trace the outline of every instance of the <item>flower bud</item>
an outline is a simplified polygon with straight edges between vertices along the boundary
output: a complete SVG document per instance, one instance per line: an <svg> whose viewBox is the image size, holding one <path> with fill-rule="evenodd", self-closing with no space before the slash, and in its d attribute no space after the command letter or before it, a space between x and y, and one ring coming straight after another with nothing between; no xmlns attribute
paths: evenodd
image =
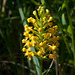
<svg viewBox="0 0 75 75"><path fill-rule="evenodd" d="M50 17L48 21L49 22L53 20L53 17Z"/></svg>
<svg viewBox="0 0 75 75"><path fill-rule="evenodd" d="M46 11L47 15L49 12L49 10L47 8Z"/></svg>
<svg viewBox="0 0 75 75"><path fill-rule="evenodd" d="M33 11L33 15L37 15L36 11Z"/></svg>

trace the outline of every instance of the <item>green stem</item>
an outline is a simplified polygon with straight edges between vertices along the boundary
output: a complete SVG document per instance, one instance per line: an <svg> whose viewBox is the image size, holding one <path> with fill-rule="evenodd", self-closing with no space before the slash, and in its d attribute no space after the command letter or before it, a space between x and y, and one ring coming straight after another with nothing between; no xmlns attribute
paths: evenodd
<svg viewBox="0 0 75 75"><path fill-rule="evenodd" d="M31 2L35 4L37 6L41 5L40 4L34 0L31 0Z"/></svg>

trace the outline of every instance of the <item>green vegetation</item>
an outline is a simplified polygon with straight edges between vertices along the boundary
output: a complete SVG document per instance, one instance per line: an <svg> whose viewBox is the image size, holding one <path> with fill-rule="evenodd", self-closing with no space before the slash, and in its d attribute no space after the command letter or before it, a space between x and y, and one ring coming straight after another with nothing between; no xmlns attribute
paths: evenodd
<svg viewBox="0 0 75 75"><path fill-rule="evenodd" d="M0 0L0 75L40 75L42 71L42 75L74 75L75 65L75 32L75 0ZM27 18L31 17L30 16L34 17L33 12L35 10L40 6L38 5L43 5L44 7L49 9L51 14L52 17L53 15L54 20L55 21L53 21L55 25L58 25L58 34L56 34L60 36L59 44L60 42L59 50L57 50L58 56L56 61L49 60L45 60L39 59L36 57L32 57L34 58L30 61L26 58L28 57L24 57L24 55L22 51L23 43L22 45L22 40L24 37L22 36L24 31L24 26L27 22ZM32 50L35 50L33 47Z"/></svg>

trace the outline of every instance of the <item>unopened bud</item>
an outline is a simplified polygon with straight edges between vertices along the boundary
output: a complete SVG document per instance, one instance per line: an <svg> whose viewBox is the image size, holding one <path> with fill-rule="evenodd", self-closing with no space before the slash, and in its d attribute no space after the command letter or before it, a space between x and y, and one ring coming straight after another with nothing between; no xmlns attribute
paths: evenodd
<svg viewBox="0 0 75 75"><path fill-rule="evenodd" d="M36 11L33 11L33 15L37 15Z"/></svg>

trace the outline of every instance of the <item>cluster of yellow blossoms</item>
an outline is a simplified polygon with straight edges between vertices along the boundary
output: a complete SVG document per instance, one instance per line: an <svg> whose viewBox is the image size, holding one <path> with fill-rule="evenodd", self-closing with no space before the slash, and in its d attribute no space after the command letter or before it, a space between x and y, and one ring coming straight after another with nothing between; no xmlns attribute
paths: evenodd
<svg viewBox="0 0 75 75"><path fill-rule="evenodd" d="M59 36L56 36L58 27L57 25L53 25L52 21L53 19L53 18L50 14L48 9L45 10L43 6L38 6L40 7L36 10L38 11L33 11L33 15L34 15L36 19L35 19L32 17L31 17L27 19L28 23L30 23L33 25L29 26L26 24L25 27L25 31L23 35L25 36L25 39L22 40L22 43L24 43L24 46L22 50L24 52L25 56L28 56L30 61L32 56L33 58L34 54L36 56L38 56L42 58L54 59L55 61L56 51L58 48L59 44L58 39L59 41ZM31 48L34 47L35 49L35 51L32 51Z"/></svg>

